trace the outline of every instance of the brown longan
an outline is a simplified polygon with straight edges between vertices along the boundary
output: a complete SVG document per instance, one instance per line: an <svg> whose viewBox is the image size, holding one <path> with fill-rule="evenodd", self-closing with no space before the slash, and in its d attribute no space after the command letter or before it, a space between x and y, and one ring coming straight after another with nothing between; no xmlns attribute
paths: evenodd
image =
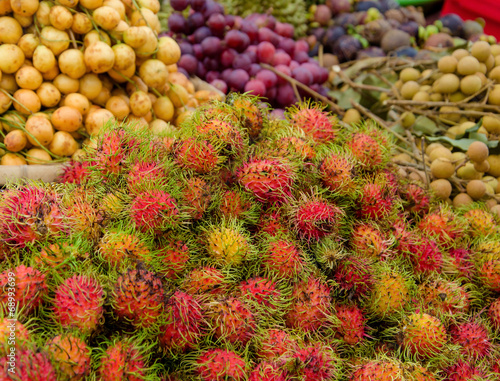
<svg viewBox="0 0 500 381"><path fill-rule="evenodd" d="M479 62L484 62L488 59L491 54L491 47L489 43L485 41L476 41L472 46L470 50L472 56L476 58Z"/></svg>
<svg viewBox="0 0 500 381"><path fill-rule="evenodd" d="M448 180L444 179L438 179L430 183L430 187L434 192L437 197L442 200L445 200L449 198L451 194L452 190L452 186L450 182Z"/></svg>
<svg viewBox="0 0 500 381"><path fill-rule="evenodd" d="M458 74L465 75L470 75L480 71L480 64L476 57L469 56L465 57L464 57L459 60L457 66L457 70Z"/></svg>
<svg viewBox="0 0 500 381"><path fill-rule="evenodd" d="M446 179L451 177L455 172L455 167L452 162L448 159L444 158L438 158L433 161L430 167L431 171L433 177L437 179Z"/></svg>
<svg viewBox="0 0 500 381"><path fill-rule="evenodd" d="M467 185L466 189L467 193L473 200L477 200L483 197L486 193L486 185L480 180L471 180Z"/></svg>
<svg viewBox="0 0 500 381"><path fill-rule="evenodd" d="M488 158L489 152L488 146L484 143L480 141L476 141L471 144L470 145L467 151L467 154L471 160L478 163L484 161Z"/></svg>

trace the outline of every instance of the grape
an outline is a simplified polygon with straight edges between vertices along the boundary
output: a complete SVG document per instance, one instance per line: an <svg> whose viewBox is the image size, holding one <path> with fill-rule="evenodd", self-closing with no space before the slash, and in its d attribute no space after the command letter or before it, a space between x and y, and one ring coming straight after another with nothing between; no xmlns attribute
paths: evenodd
<svg viewBox="0 0 500 381"><path fill-rule="evenodd" d="M201 78L205 78L207 71L206 67L203 62L198 62L197 66L196 75Z"/></svg>
<svg viewBox="0 0 500 381"><path fill-rule="evenodd" d="M256 79L255 79L248 81L244 87L244 93L249 92L254 95L257 96L265 96L266 94L266 88L264 84L260 81Z"/></svg>
<svg viewBox="0 0 500 381"><path fill-rule="evenodd" d="M323 67L319 67L320 72L320 76L317 82L319 84L325 83L328 80L329 76L329 70Z"/></svg>
<svg viewBox="0 0 500 381"><path fill-rule="evenodd" d="M275 33L270 29L265 27L263 27L259 29L258 34L258 41L261 42L266 41L271 43L275 46L277 46L279 42L280 38L280 36Z"/></svg>
<svg viewBox="0 0 500 381"><path fill-rule="evenodd" d="M296 42L294 51L297 52L297 51L301 51L306 53L309 51L309 47L308 43L304 40L300 40Z"/></svg>
<svg viewBox="0 0 500 381"><path fill-rule="evenodd" d="M252 63L247 71L251 77L255 77L262 69L262 68L259 64L255 63Z"/></svg>
<svg viewBox="0 0 500 381"><path fill-rule="evenodd" d="M265 41L258 44L257 49L257 57L259 61L259 62L271 64L272 60L276 51L275 47L269 42Z"/></svg>
<svg viewBox="0 0 500 381"><path fill-rule="evenodd" d="M225 15L225 23L229 28L233 28L233 27L235 23L235 16L233 15Z"/></svg>
<svg viewBox="0 0 500 381"><path fill-rule="evenodd" d="M187 77L191 76L190 75L184 68L180 67L179 66L177 70L180 74L181 73Z"/></svg>
<svg viewBox="0 0 500 381"><path fill-rule="evenodd" d="M181 52L182 55L186 54L190 54L194 55L193 48L191 44L189 42L185 41L179 41L179 45Z"/></svg>
<svg viewBox="0 0 500 381"><path fill-rule="evenodd" d="M187 8L188 4L189 6L189 1L187 0L170 0L170 4L172 8L176 11L182 11Z"/></svg>
<svg viewBox="0 0 500 381"><path fill-rule="evenodd" d="M273 119L277 119L284 120L285 118L285 112L283 109L277 108L270 113L270 118Z"/></svg>
<svg viewBox="0 0 500 381"><path fill-rule="evenodd" d="M298 67L292 70L292 77L298 81L306 85L307 86L312 84L313 82L313 76L310 71L305 68L301 66Z"/></svg>
<svg viewBox="0 0 500 381"><path fill-rule="evenodd" d="M168 27L172 32L182 34L180 33L185 33L187 29L187 24L185 19L181 14L177 13L172 13L169 18L168 21Z"/></svg>
<svg viewBox="0 0 500 381"><path fill-rule="evenodd" d="M218 55L220 52L222 48L221 44L221 40L219 38L210 36L206 38L201 42L201 46L204 54L206 56L211 56Z"/></svg>
<svg viewBox="0 0 500 381"><path fill-rule="evenodd" d="M243 51L248 46L250 42L249 37L245 34L239 31L235 30L231 30L226 33L225 39L226 45L226 46L234 49L238 51Z"/></svg>
<svg viewBox="0 0 500 381"><path fill-rule="evenodd" d="M321 69L318 64L312 63L306 62L308 63L304 63L300 66L302 67L311 73L313 77L313 83L319 83L321 76Z"/></svg>
<svg viewBox="0 0 500 381"><path fill-rule="evenodd" d="M223 93L227 93L228 88L227 83L220 79L215 79L211 81L210 84L219 90Z"/></svg>
<svg viewBox="0 0 500 381"><path fill-rule="evenodd" d="M294 91L292 87L289 83L286 83L278 87L277 92L276 99L277 103L281 105L282 106L287 106L297 101Z"/></svg>
<svg viewBox="0 0 500 381"><path fill-rule="evenodd" d="M203 11L203 15L208 19L211 15L219 13L221 14L224 13L224 9L220 4L215 2L215 1L210 0L206 0L206 2L205 7Z"/></svg>
<svg viewBox="0 0 500 381"><path fill-rule="evenodd" d="M277 88L275 87L271 87L273 88L268 88L266 92L266 99L267 97L270 101L274 101L276 98L277 92Z"/></svg>
<svg viewBox="0 0 500 381"><path fill-rule="evenodd" d="M205 60L204 58L203 63L207 71L211 71L210 70L214 71L219 69L219 60L215 58L205 57Z"/></svg>
<svg viewBox="0 0 500 381"><path fill-rule="evenodd" d="M189 75L193 75L196 71L198 62L196 58L192 55L188 54L184 55L183 54L178 62L178 66L184 69Z"/></svg>
<svg viewBox="0 0 500 381"><path fill-rule="evenodd" d="M293 60L292 60L288 66L289 66L290 70L292 70L292 71L296 68L300 66L300 65L297 61Z"/></svg>
<svg viewBox="0 0 500 381"><path fill-rule="evenodd" d="M225 17L221 14L219 13L215 13L210 16L207 22L207 24L210 29L213 33L216 33L223 32L226 25L226 21Z"/></svg>
<svg viewBox="0 0 500 381"><path fill-rule="evenodd" d="M193 37L194 35L194 42L196 43L200 43L209 37L213 36L209 28L205 26L202 26L194 32Z"/></svg>
<svg viewBox="0 0 500 381"><path fill-rule="evenodd" d="M286 38L293 38L294 32L294 28L291 24L287 23L285 23L277 22L275 27L274 29L277 34Z"/></svg>
<svg viewBox="0 0 500 381"><path fill-rule="evenodd" d="M246 20L243 20L240 29L240 31L248 35L251 41L252 42L256 42L258 38L258 27L253 23Z"/></svg>
<svg viewBox="0 0 500 381"><path fill-rule="evenodd" d="M299 63L305 63L309 61L309 56L307 53L300 51L296 51L293 56L293 59Z"/></svg>
<svg viewBox="0 0 500 381"><path fill-rule="evenodd" d="M274 68L278 71L289 76L291 76L291 71L289 67L285 65L278 65ZM283 85L289 82L279 76L278 77L278 85Z"/></svg>
<svg viewBox="0 0 500 381"><path fill-rule="evenodd" d="M234 69L242 69L246 71L249 69L252 63L250 58L248 55L244 54L240 54L235 58L232 65Z"/></svg>
<svg viewBox="0 0 500 381"><path fill-rule="evenodd" d="M237 70L233 70L231 74L230 74L227 82L230 88L232 88L240 92L244 90L244 87L250 78L247 72L241 69L235 69Z"/></svg>
<svg viewBox="0 0 500 381"><path fill-rule="evenodd" d="M191 0L191 8L196 11L200 11L204 10L205 6L207 0Z"/></svg>
<svg viewBox="0 0 500 381"><path fill-rule="evenodd" d="M291 57L285 52L279 49L278 49L273 57L272 61L272 65L274 66L281 65L289 65L291 61Z"/></svg>
<svg viewBox="0 0 500 381"><path fill-rule="evenodd" d="M275 17L271 15L269 15L268 14L267 19L266 27L272 30L274 30L276 26L277 21Z"/></svg>
<svg viewBox="0 0 500 381"><path fill-rule="evenodd" d="M261 81L266 87L267 88L274 87L277 83L278 79L277 75L273 72L267 69L263 69L257 73L255 77L257 79Z"/></svg>
<svg viewBox="0 0 500 381"><path fill-rule="evenodd" d="M281 39L277 46L277 48L281 49L291 56L294 54L295 42L295 41L289 38L285 38Z"/></svg>
<svg viewBox="0 0 500 381"><path fill-rule="evenodd" d="M224 69L221 73L220 79L227 83L229 79L229 77L233 70L230 68Z"/></svg>
<svg viewBox="0 0 500 381"><path fill-rule="evenodd" d="M211 82L216 79L219 79L220 75L221 74L217 71L208 71L205 76L206 81L210 83Z"/></svg>
<svg viewBox="0 0 500 381"><path fill-rule="evenodd" d="M257 48L255 45L251 45L245 50L245 54L247 54L250 58L252 63L257 63Z"/></svg>
<svg viewBox="0 0 500 381"><path fill-rule="evenodd" d="M204 57L203 50L201 46L201 44L195 44L191 46L193 47L192 48L193 54L198 60L202 60Z"/></svg>
<svg viewBox="0 0 500 381"><path fill-rule="evenodd" d="M232 66L232 64L235 58L238 54L235 49L227 49L223 51L220 58L222 66L224 67L228 67Z"/></svg>
<svg viewBox="0 0 500 381"><path fill-rule="evenodd" d="M188 16L187 20L188 30L189 28L189 33L194 33L197 29L202 27L203 25L204 27L205 20L203 14L199 12L195 12Z"/></svg>

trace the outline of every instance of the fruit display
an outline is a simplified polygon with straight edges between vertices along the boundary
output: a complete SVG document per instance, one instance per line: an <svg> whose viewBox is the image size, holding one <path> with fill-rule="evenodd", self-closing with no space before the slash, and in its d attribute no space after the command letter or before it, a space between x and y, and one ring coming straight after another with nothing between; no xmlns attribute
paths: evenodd
<svg viewBox="0 0 500 381"><path fill-rule="evenodd" d="M178 72L176 64L180 57L180 48L174 40L167 36L159 38L160 26L158 16L159 2L154 0L137 3L112 0L85 1L64 1L59 4L37 0L16 2L3 1L0 11L0 151L2 165L42 164L61 161L78 154L85 139L94 134L110 119L136 121L158 132L175 123L189 107L193 108L212 97L218 96L216 91L195 91L195 87L183 74Z"/></svg>
<svg viewBox="0 0 500 381"><path fill-rule="evenodd" d="M452 47L458 38L475 41L479 38L496 41L493 37L483 35L483 25L476 21L469 20L465 21L455 14L444 15L433 23L428 23L421 8L412 7L400 7L395 0L362 1L338 0L326 0L325 4L311 5L309 9L310 19L309 41L312 47L312 54L317 55L320 48L326 53L327 62L334 60L341 62L350 61L367 57L384 57L388 55L417 58L424 54L418 52L422 49L426 51L444 47Z"/></svg>
<svg viewBox="0 0 500 381"><path fill-rule="evenodd" d="M498 380L500 376L500 211L477 202L454 209L416 182L401 177L392 159L391 135L372 121L343 127L340 120L313 103L302 103L288 109L284 118L276 118L266 104L248 95L230 94L224 102L215 100L198 108L177 127L158 135L136 124L115 122L104 125L77 161L68 164L59 184L20 182L3 189L0 199L0 285L9 292L2 295L3 318L0 331L4 338L11 332L8 319L16 318L16 342L0 346L0 380L10 380L8 353L16 352L16 368L22 380L143 380L252 381L263 380L340 381L427 380Z"/></svg>
<svg viewBox="0 0 500 381"><path fill-rule="evenodd" d="M455 204L469 204L476 200L488 200L488 205L494 207L500 200L500 189L498 183L500 176L500 97L499 55L500 45L478 41L462 48L439 52L425 60L410 61L397 59L375 58L359 61L349 68L332 73L337 87L331 94L343 108L350 108L343 120L349 122L358 122L362 116L376 118L398 140L399 150L392 160L399 164L410 178L427 183L442 199Z"/></svg>
<svg viewBox="0 0 500 381"><path fill-rule="evenodd" d="M182 54L178 63L180 71L190 76L196 75L225 93L230 91L247 92L263 97L275 107L287 107L304 98L309 98L313 95L326 96L326 88L322 85L328 80L328 70L319 66L318 61L308 56L309 46L305 40L294 40L294 26L288 23L279 22L271 15L254 13L244 18L225 13L222 5L211 0L203 1L183 1L171 1L170 5L175 10L168 19L169 34L179 42ZM273 70L264 66L269 64Z"/></svg>

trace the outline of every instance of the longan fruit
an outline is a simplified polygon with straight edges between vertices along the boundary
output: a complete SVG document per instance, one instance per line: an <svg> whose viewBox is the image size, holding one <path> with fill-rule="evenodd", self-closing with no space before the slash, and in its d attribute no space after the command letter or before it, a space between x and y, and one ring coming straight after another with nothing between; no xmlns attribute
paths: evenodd
<svg viewBox="0 0 500 381"><path fill-rule="evenodd" d="M485 161L489 155L489 151L488 146L484 143L480 141L474 141L469 147L467 151L467 154L471 160L477 162L477 163Z"/></svg>
<svg viewBox="0 0 500 381"><path fill-rule="evenodd" d="M433 161L430 167L431 172L433 177L437 179L446 179L452 177L455 172L455 167L451 161L451 160L444 158L438 158Z"/></svg>
<svg viewBox="0 0 500 381"><path fill-rule="evenodd" d="M484 161L477 163L479 162L474 162L474 169L479 172L484 173L486 173L490 168L488 161L484 160Z"/></svg>
<svg viewBox="0 0 500 381"><path fill-rule="evenodd" d="M493 90L489 93L488 99L488 103L492 105L500 105L500 86L498 86L496 85Z"/></svg>
<svg viewBox="0 0 500 381"><path fill-rule="evenodd" d="M430 99L430 94L425 91L418 91L412 98L413 101L426 102L428 102Z"/></svg>
<svg viewBox="0 0 500 381"><path fill-rule="evenodd" d="M492 206L490 209L490 211L494 214L496 214L499 218L500 216L500 204L499 204Z"/></svg>
<svg viewBox="0 0 500 381"><path fill-rule="evenodd" d="M409 82L405 82L401 88L400 92L403 98L407 100L411 100L415 94L419 91L420 87L420 86L417 82L413 81L407 81Z"/></svg>
<svg viewBox="0 0 500 381"><path fill-rule="evenodd" d="M466 180L470 180L479 179L482 177L482 174L475 170L474 166L472 163L468 162L463 166L458 169L457 170L457 176L462 179Z"/></svg>
<svg viewBox="0 0 500 381"><path fill-rule="evenodd" d="M408 128L412 126L415 122L416 118L414 114L411 112L405 111L401 116L401 125L406 128Z"/></svg>
<svg viewBox="0 0 500 381"><path fill-rule="evenodd" d="M414 68L404 68L400 73L400 74L399 78L404 82L415 81L419 78L421 74L420 71Z"/></svg>
<svg viewBox="0 0 500 381"><path fill-rule="evenodd" d="M480 71L480 64L476 57L469 56L465 57L464 57L459 60L457 66L457 70L458 74L465 75L470 75Z"/></svg>
<svg viewBox="0 0 500 381"><path fill-rule="evenodd" d="M456 49L452 54L452 56L456 58L458 63L461 58L469 56L469 52L465 49Z"/></svg>
<svg viewBox="0 0 500 381"><path fill-rule="evenodd" d="M438 79L435 83L435 91L439 92L440 93L452 93L456 92L459 88L460 86L460 82L459 78L455 74L449 73L445 74Z"/></svg>
<svg viewBox="0 0 500 381"><path fill-rule="evenodd" d="M483 197L486 193L486 187L484 183L480 180L471 180L467 185L466 189L468 194L473 200L477 200Z"/></svg>
<svg viewBox="0 0 500 381"><path fill-rule="evenodd" d="M460 89L463 94L467 95L471 95L477 92L481 89L482 85L482 82L480 78L475 74L471 75L469 75L464 77L460 82Z"/></svg>
<svg viewBox="0 0 500 381"><path fill-rule="evenodd" d="M450 106L442 106L439 111L440 111L440 116L444 119L454 122L459 122L459 121L461 117L460 113L460 109L458 107Z"/></svg>
<svg viewBox="0 0 500 381"><path fill-rule="evenodd" d="M351 108L346 111L342 120L344 122L348 124L354 124L360 122L362 118L360 113L357 109L353 108Z"/></svg>
<svg viewBox="0 0 500 381"><path fill-rule="evenodd" d="M447 148L443 146L439 147L437 147L434 149L430 151L429 156L430 161L432 162L439 158L442 158L450 160L452 159L452 155L451 151Z"/></svg>
<svg viewBox="0 0 500 381"><path fill-rule="evenodd" d="M450 182L448 180L444 179L440 179L433 181L430 183L430 187L434 192L437 197L442 200L445 200L449 198L451 194L452 190L452 186Z"/></svg>
<svg viewBox="0 0 500 381"><path fill-rule="evenodd" d="M489 155L487 159L488 163L490 164L490 168L488 172L488 174L489 174L496 177L500 177L500 155Z"/></svg>
<svg viewBox="0 0 500 381"><path fill-rule="evenodd" d="M433 150L440 147L445 148L441 143L434 142L434 143L429 144L425 149L425 153L428 155L430 155Z"/></svg>
<svg viewBox="0 0 500 381"><path fill-rule="evenodd" d="M445 56L440 58L438 62L438 66L439 70L443 73L454 73L456 70L458 62L457 58L453 56Z"/></svg>
<svg viewBox="0 0 500 381"><path fill-rule="evenodd" d="M470 50L472 56L476 58L479 62L484 62L488 59L491 54L491 49L490 44L485 41L476 41L472 46Z"/></svg>
<svg viewBox="0 0 500 381"><path fill-rule="evenodd" d="M473 203L473 199L466 193L458 193L453 199L453 206L457 208L469 205Z"/></svg>

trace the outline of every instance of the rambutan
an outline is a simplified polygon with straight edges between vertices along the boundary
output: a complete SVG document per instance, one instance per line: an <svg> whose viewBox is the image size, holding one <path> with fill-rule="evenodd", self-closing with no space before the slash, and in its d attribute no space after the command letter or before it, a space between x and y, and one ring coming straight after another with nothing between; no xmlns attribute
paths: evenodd
<svg viewBox="0 0 500 381"><path fill-rule="evenodd" d="M28 344L32 339L29 331L24 324L17 320L13 320L6 317L0 319L0 358L7 356L13 347L17 351Z"/></svg>
<svg viewBox="0 0 500 381"><path fill-rule="evenodd" d="M140 193L134 198L130 206L130 216L133 222L140 231L145 232L151 231L157 234L166 229L175 227L179 225L181 216L176 200L167 192L159 190L153 190Z"/></svg>
<svg viewBox="0 0 500 381"><path fill-rule="evenodd" d="M416 184L411 183L401 190L400 195L403 201L405 209L416 214L420 215L428 212L430 205L430 198L427 191L423 188Z"/></svg>
<svg viewBox="0 0 500 381"><path fill-rule="evenodd" d="M167 183L165 168L162 167L160 163L149 161L139 161L132 165L127 175L127 187L130 194L138 194L148 189L152 186L157 187Z"/></svg>
<svg viewBox="0 0 500 381"><path fill-rule="evenodd" d="M283 369L275 363L265 361L260 363L250 372L249 376L248 381L287 381L288 379L286 370Z"/></svg>
<svg viewBox="0 0 500 381"><path fill-rule="evenodd" d="M335 153L332 153L328 155L319 163L318 168L319 173L324 185L334 192L339 192L342 194L346 194L354 189L355 184L354 179L355 174L354 167L354 160L345 154L344 155Z"/></svg>
<svg viewBox="0 0 500 381"><path fill-rule="evenodd" d="M350 150L354 158L360 163L362 167L370 171L373 171L383 165L385 158L384 146L378 141L365 132L358 132L353 134L346 143L347 146Z"/></svg>
<svg viewBox="0 0 500 381"><path fill-rule="evenodd" d="M297 278L304 269L305 263L299 250L295 243L286 237L277 237L271 239L267 242L266 247L263 252L261 265L265 274L269 275L270 277L277 276L275 277L290 279Z"/></svg>
<svg viewBox="0 0 500 381"><path fill-rule="evenodd" d="M442 247L449 248L454 244L454 242L460 238L462 231L460 227L460 223L454 213L445 209L440 209L439 211L433 212L425 215L421 220L418 226L421 231L426 235L433 237Z"/></svg>
<svg viewBox="0 0 500 381"><path fill-rule="evenodd" d="M304 381L322 381L331 380L337 378L339 374L338 365L339 361L331 348L329 348L318 342L319 343L312 343L306 346L298 348L292 356L298 366L295 368L295 372L298 376L298 378Z"/></svg>
<svg viewBox="0 0 500 381"><path fill-rule="evenodd" d="M255 277L243 281L240 283L238 288L241 298L249 300L257 305L266 306L265 310L271 312L279 307L282 302L282 294L275 282L267 278L261 277Z"/></svg>
<svg viewBox="0 0 500 381"><path fill-rule="evenodd" d="M93 241L95 241L99 239L101 232L102 214L97 209L96 205L90 200L85 199L87 196L80 197L76 193L74 198L73 196L65 203L70 205L64 205L64 213L67 217L66 220L71 234L80 234Z"/></svg>
<svg viewBox="0 0 500 381"><path fill-rule="evenodd" d="M472 279L474 275L475 271L474 265L471 256L471 252L469 249L462 247L450 248L447 253L445 252L443 256L443 273L445 274L454 275L459 277L463 277L467 279Z"/></svg>
<svg viewBox="0 0 500 381"><path fill-rule="evenodd" d="M292 206L290 215L293 224L299 236L307 241L317 241L324 237L334 233L338 230L341 220L344 216L343 210L334 204L318 196L309 197L303 193L299 200Z"/></svg>
<svg viewBox="0 0 500 381"><path fill-rule="evenodd" d="M420 274L428 274L434 272L441 272L443 264L442 257L442 253L438 246L435 242L430 239L426 237L421 237L421 241L412 246L412 252L410 257L415 273Z"/></svg>
<svg viewBox="0 0 500 381"><path fill-rule="evenodd" d="M500 331L500 297L493 301L490 305L490 306L488 310L488 316L492 325L496 330Z"/></svg>
<svg viewBox="0 0 500 381"><path fill-rule="evenodd" d="M159 260L161 269L157 271L169 279L176 279L180 277L184 271L191 256L190 250L185 241L182 240L182 237L177 237L173 236L165 241L161 241L158 245L158 249L155 256Z"/></svg>
<svg viewBox="0 0 500 381"><path fill-rule="evenodd" d="M218 203L218 210L222 217L228 219L240 219L250 223L256 223L259 217L259 205L256 203L254 198L246 191L238 189L226 189L221 193Z"/></svg>
<svg viewBox="0 0 500 381"><path fill-rule="evenodd" d="M212 187L210 183L200 177L192 177L188 179L187 178L185 186L182 190L182 198L187 209L187 213L195 220L200 220L209 207L212 200Z"/></svg>
<svg viewBox="0 0 500 381"><path fill-rule="evenodd" d="M84 333L91 332L97 328L103 315L104 293L102 286L95 280L87 276L81 275L75 275L65 280L56 290L53 305L55 320L59 322L63 327L72 328L77 328Z"/></svg>
<svg viewBox="0 0 500 381"><path fill-rule="evenodd" d="M373 270L369 258L350 256L340 261L334 272L334 279L338 284L340 289L350 298L363 298L368 295L374 283Z"/></svg>
<svg viewBox="0 0 500 381"><path fill-rule="evenodd" d="M307 136L320 143L324 143L334 141L337 135L336 120L330 117L318 104L309 103L299 104L298 108L289 108L287 118L289 120L292 127L296 127L302 129Z"/></svg>
<svg viewBox="0 0 500 381"><path fill-rule="evenodd" d="M85 183L90 177L91 171L91 167L95 166L95 162L85 161L82 162L70 160L63 168L63 172L59 178L57 182L64 183L69 183L76 184L80 185Z"/></svg>
<svg viewBox="0 0 500 381"><path fill-rule="evenodd" d="M245 129L250 137L254 140L258 138L262 129L268 122L264 107L256 104L257 98L251 99L244 96L238 96L232 103L233 107L238 113L239 119L241 124Z"/></svg>
<svg viewBox="0 0 500 381"><path fill-rule="evenodd" d="M401 333L403 337L402 344L405 351L419 359L423 359L437 356L443 349L448 340L446 330L442 322L438 318L425 313L413 313L406 317L401 328Z"/></svg>
<svg viewBox="0 0 500 381"><path fill-rule="evenodd" d="M230 221L228 222L224 221L221 225L210 227L206 233L207 249L209 255L215 262L221 265L240 265L250 254L252 249L248 238L240 226Z"/></svg>
<svg viewBox="0 0 500 381"><path fill-rule="evenodd" d="M209 142L205 140L199 140L195 138L188 138L178 142L175 152L176 159L179 165L191 169L199 174L203 174L211 172L217 169L218 165L222 162L223 158L219 154L217 149Z"/></svg>
<svg viewBox="0 0 500 381"><path fill-rule="evenodd" d="M280 329L268 329L263 333L263 337L260 337L258 341L256 353L259 357L268 361L275 360L291 351L294 352L297 348L297 341L287 331Z"/></svg>
<svg viewBox="0 0 500 381"><path fill-rule="evenodd" d="M445 381L456 381L485 380L486 374L483 370L476 366L471 362L464 360L458 360L456 363L444 369Z"/></svg>
<svg viewBox="0 0 500 381"><path fill-rule="evenodd" d="M292 303L290 309L287 313L286 318L286 327L299 329L303 331L315 331L326 325L332 314L330 290L329 286L317 278L309 277L309 279L301 281L295 284L292 293Z"/></svg>
<svg viewBox="0 0 500 381"><path fill-rule="evenodd" d="M267 202L271 203L278 202L282 202L286 197L290 195L292 185L294 181L295 175L291 166L287 161L276 159L264 159L262 160L254 159L247 162L237 170L236 174L239 184L249 191L254 194L256 198L263 202Z"/></svg>
<svg viewBox="0 0 500 381"><path fill-rule="evenodd" d="M350 240L350 246L352 250L360 256L375 259L379 259L388 248L388 242L384 238L380 230L375 225L367 223L359 223L353 227Z"/></svg>
<svg viewBox="0 0 500 381"><path fill-rule="evenodd" d="M393 202L382 185L377 183L366 183L361 190L361 196L357 199L358 208L357 213L359 217L371 220L380 220L384 219L390 215L393 208Z"/></svg>
<svg viewBox="0 0 500 381"><path fill-rule="evenodd" d="M216 338L226 340L231 343L244 345L255 335L255 331L257 326L254 314L250 310L240 299L230 297L210 302L205 305L205 314L208 320L208 324L211 332L213 332Z"/></svg>
<svg viewBox="0 0 500 381"><path fill-rule="evenodd" d="M201 307L194 297L182 291L176 291L168 300L166 304L165 311L167 318L167 323L160 327L159 343L165 351L179 352L183 352L189 349L193 349L200 339L203 332L202 329L203 319Z"/></svg>
<svg viewBox="0 0 500 381"><path fill-rule="evenodd" d="M349 379L349 381L404 381L403 372L401 365L393 361L385 360L371 360L359 366L353 373Z"/></svg>
<svg viewBox="0 0 500 381"><path fill-rule="evenodd" d="M484 210L476 208L468 210L463 216L467 225L467 231L470 236L473 237L487 236L496 233L496 224L494 219L492 215Z"/></svg>
<svg viewBox="0 0 500 381"><path fill-rule="evenodd" d="M222 381L227 380L238 381L242 381L246 380L248 375L247 364L243 358L233 351L221 349L209 349L200 355L196 361L196 371L202 381Z"/></svg>
<svg viewBox="0 0 500 381"><path fill-rule="evenodd" d="M60 201L60 197L56 192L52 191L46 190L36 185L27 185L16 189L12 189L4 193L0 205L0 236L5 243L9 245L23 248L29 243L37 242L48 236L65 230L64 217L61 212Z"/></svg>
<svg viewBox="0 0 500 381"><path fill-rule="evenodd" d="M260 233L269 235L274 237L279 234L286 233L288 230L282 219L282 215L280 210L274 206L263 211L259 217L258 226Z"/></svg>
<svg viewBox="0 0 500 381"><path fill-rule="evenodd" d="M38 270L32 267L28 267L20 265L15 268L6 270L0 274L0 289L4 291L0 296L0 302L3 308L10 316L14 316L18 312L28 316L31 313L42 303L42 299L47 292L47 286L44 274ZM14 304L9 297L9 295L14 294Z"/></svg>
<svg viewBox="0 0 500 381"><path fill-rule="evenodd" d="M55 336L46 342L46 348L48 351L53 362L57 365L57 369L60 376L59 380L83 380L90 374L90 360L91 350L82 339L70 333L66 333Z"/></svg>
<svg viewBox="0 0 500 381"><path fill-rule="evenodd" d="M123 263L126 260L137 260L144 261L148 256L150 252L148 247L137 234L124 232L120 229L107 230L99 242L98 249L99 257L112 267L116 267Z"/></svg>
<svg viewBox="0 0 500 381"><path fill-rule="evenodd" d="M473 359L477 359L486 358L490 351L492 345L488 331L484 325L479 322L473 321L466 322L453 325L449 329L452 343L457 344L461 346L460 352L465 356L467 356Z"/></svg>
<svg viewBox="0 0 500 381"><path fill-rule="evenodd" d="M124 129L112 129L114 130L107 131L102 135L97 143L97 148L93 155L95 158L95 166L104 176L111 175L115 175L121 173L125 165L125 161L128 156L131 143Z"/></svg>
<svg viewBox="0 0 500 381"><path fill-rule="evenodd" d="M119 380L138 381L144 380L147 374L146 360L137 346L127 340L115 340L115 342L109 345L105 352L102 354L97 372L100 380L103 381L115 381Z"/></svg>
<svg viewBox="0 0 500 381"><path fill-rule="evenodd" d="M226 293L228 288L225 275L219 270L213 267L200 267L194 269L188 273L182 282L182 289L193 295L203 296L218 295Z"/></svg>
<svg viewBox="0 0 500 381"><path fill-rule="evenodd" d="M470 305L469 295L465 287L457 282L444 279L435 279L421 284L418 289L418 294L420 297L421 304L425 311L433 314L440 313L448 313L452 314L459 313L464 313L468 312Z"/></svg>
<svg viewBox="0 0 500 381"><path fill-rule="evenodd" d="M415 381L437 381L436 377L432 372L421 365L407 364L405 364L406 377L408 380Z"/></svg>
<svg viewBox="0 0 500 381"><path fill-rule="evenodd" d="M301 137L295 136L285 136L280 138L275 141L276 146L272 156L275 157L283 157L291 159L299 158L300 160L307 161L311 161L315 158L316 154L313 142L309 139Z"/></svg>
<svg viewBox="0 0 500 381"><path fill-rule="evenodd" d="M111 293L112 307L117 317L122 318L133 323L137 327L146 328L151 326L156 323L159 317L163 314L165 297L162 283L160 278L155 274L149 271L141 269L130 269L118 277Z"/></svg>
<svg viewBox="0 0 500 381"><path fill-rule="evenodd" d="M338 336L346 343L350 345L356 345L363 341L365 336L366 320L362 311L360 308L353 304L354 305L337 305L335 308L336 313L335 314L340 323L340 324L337 328Z"/></svg>
<svg viewBox="0 0 500 381"><path fill-rule="evenodd" d="M239 129L234 126L233 123L229 123L229 121L225 121L215 118L213 118L195 125L195 129L199 132L198 133L204 136L216 146L222 146L224 151L231 155L240 154L245 146L245 142Z"/></svg>
<svg viewBox="0 0 500 381"><path fill-rule="evenodd" d="M370 310L378 317L384 318L404 309L410 299L410 288L402 274L394 271L383 271L383 272L376 274L370 297L367 301L367 304Z"/></svg>
<svg viewBox="0 0 500 381"><path fill-rule="evenodd" d="M48 356L45 352L32 350L33 349L21 349L15 352L15 367L16 368L11 368L10 363L11 360L6 356L0 359L0 381L10 381L14 380L31 381L57 381L56 371L50 361ZM14 372L10 371L14 369Z"/></svg>
<svg viewBox="0 0 500 381"><path fill-rule="evenodd" d="M476 261L477 274L481 281L482 281L483 285L495 292L500 292L500 257L498 253L484 255Z"/></svg>

